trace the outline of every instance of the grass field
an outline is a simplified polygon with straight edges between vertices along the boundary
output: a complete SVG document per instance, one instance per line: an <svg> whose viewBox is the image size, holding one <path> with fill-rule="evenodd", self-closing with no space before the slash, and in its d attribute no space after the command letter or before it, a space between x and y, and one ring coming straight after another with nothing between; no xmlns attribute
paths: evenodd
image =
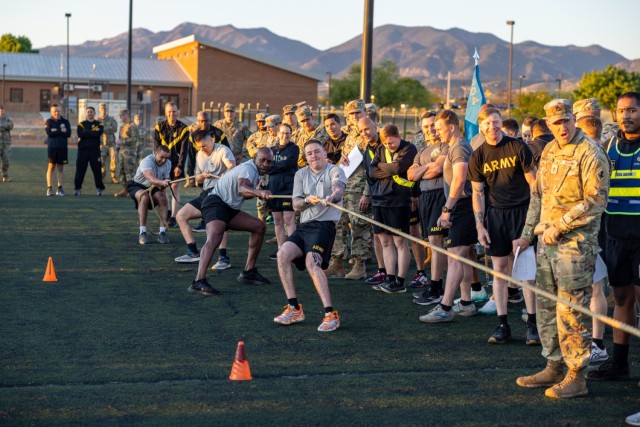
<svg viewBox="0 0 640 427"><path fill-rule="evenodd" d="M342 328L324 335L315 330L322 318L322 306L307 276L296 273L299 298L304 305L307 321L290 327L279 327L272 320L286 302L274 262L267 257L274 247L265 245L259 257L259 269L275 284L268 286L244 286L235 281L245 261L248 235L235 233L230 237L230 255L235 268L210 276L210 282L224 293L220 297L205 298L186 293L197 266L177 264L172 260L186 250L178 229L169 230L170 244L141 246L137 242L137 220L132 201L113 198L118 186L107 184L107 197L96 197L89 171L81 198L72 196L75 150L65 171L65 197L45 197L46 152L43 148L13 148L12 183L0 185L0 424L7 425L444 425L467 426L622 425L626 416L640 410L640 391L636 381L589 384L590 396L561 402L545 398L543 389L521 389L514 384L517 376L534 372L545 366L539 348L524 345L524 325L519 318L522 305L510 305L510 321L516 341L505 346L493 346L485 343L497 321L492 316L457 320L452 324L424 325L417 318L427 310L411 303L411 294L389 295L373 291L360 282L330 281L334 305L341 315ZM244 340L254 380L236 383L228 380L237 343ZM54 259L58 282L45 284L42 280L49 255ZM637 373L640 347L634 339L631 348L632 373ZM157 218L150 215L149 228L157 233ZM183 196L187 201L197 193L192 188ZM253 211L256 203L248 201L245 208ZM611 352L610 330L605 339ZM205 236L197 235L199 248Z"/></svg>

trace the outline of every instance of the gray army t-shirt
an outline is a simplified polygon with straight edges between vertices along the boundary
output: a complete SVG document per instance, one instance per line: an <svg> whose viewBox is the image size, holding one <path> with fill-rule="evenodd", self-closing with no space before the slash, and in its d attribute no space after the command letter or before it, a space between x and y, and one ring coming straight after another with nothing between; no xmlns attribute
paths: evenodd
<svg viewBox="0 0 640 427"><path fill-rule="evenodd" d="M222 159L226 158L230 161L235 162L235 158L230 148L223 145L214 143L213 149L212 153L208 156L201 150L196 153L196 161L195 174L207 172L217 176L223 176L228 170L226 165ZM203 190L207 192L215 187L219 179L220 178L207 178L203 184Z"/></svg>
<svg viewBox="0 0 640 427"><path fill-rule="evenodd" d="M227 205L234 209L240 209L242 206L245 200L238 192L238 180L243 178L249 180L253 187L255 188L259 180L259 173L253 159L251 159L230 170L221 178L213 189L210 194L219 196Z"/></svg>
<svg viewBox="0 0 640 427"><path fill-rule="evenodd" d="M147 170L152 170L153 175L155 178L160 180L169 179L170 175L171 167L171 162L167 161L164 165L160 166L156 163L154 154L151 154L144 158L143 158L139 166L133 179L136 182L148 188L152 184L144 177L143 172Z"/></svg>
<svg viewBox="0 0 640 427"><path fill-rule="evenodd" d="M339 182L346 186L346 177L342 168L332 164L328 164L320 171L316 174L307 166L297 171L294 178L293 197L299 197L304 198L308 196L316 196L322 200L332 194L332 183ZM313 221L332 221L336 222L340 220L341 213L338 209L318 203L310 206L301 212L301 223ZM342 206L344 202L340 201L338 205Z"/></svg>
<svg viewBox="0 0 640 427"><path fill-rule="evenodd" d="M449 197L450 193L450 187L453 177L453 165L462 162L468 163L472 152L472 148L465 138L461 137L458 141L452 143L449 147L446 159L443 166L444 186L445 197ZM465 177L465 181L463 194L460 195L459 198L471 197L471 182Z"/></svg>

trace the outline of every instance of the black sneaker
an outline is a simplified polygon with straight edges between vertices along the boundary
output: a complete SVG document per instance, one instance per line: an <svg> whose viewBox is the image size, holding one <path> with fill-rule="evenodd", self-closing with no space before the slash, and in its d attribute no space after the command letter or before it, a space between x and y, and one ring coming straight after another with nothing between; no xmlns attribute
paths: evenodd
<svg viewBox="0 0 640 427"><path fill-rule="evenodd" d="M526 326L526 345L541 345L541 343L536 324L527 321Z"/></svg>
<svg viewBox="0 0 640 427"><path fill-rule="evenodd" d="M196 228L192 228L192 231L200 233L202 233L206 232L206 227L203 221L201 221Z"/></svg>
<svg viewBox="0 0 640 427"><path fill-rule="evenodd" d="M516 304L524 301L524 297L523 296L522 291L518 290L518 292L511 295L508 295L508 303Z"/></svg>
<svg viewBox="0 0 640 427"><path fill-rule="evenodd" d="M218 295L222 293L210 285L205 279L201 279L203 280L193 281L191 285L188 289L188 293L196 293L200 294L204 296L209 296Z"/></svg>
<svg viewBox="0 0 640 427"><path fill-rule="evenodd" d="M503 344L511 340L511 333L510 326L502 324L496 328L491 336L488 340L488 343L497 344Z"/></svg>
<svg viewBox="0 0 640 427"><path fill-rule="evenodd" d="M614 364L610 362L601 365L596 369L591 371L586 374L586 379L590 380L599 381L613 381L626 380L630 379L629 369L628 365L623 367Z"/></svg>
<svg viewBox="0 0 640 427"><path fill-rule="evenodd" d="M272 260L277 261L277 256L278 250L276 250L271 254L269 255L269 259Z"/></svg>
<svg viewBox="0 0 640 427"><path fill-rule="evenodd" d="M177 226L176 218L174 217L170 217L167 222L167 226L173 228Z"/></svg>
<svg viewBox="0 0 640 427"><path fill-rule="evenodd" d="M388 282L390 281L385 280L380 286L380 290L386 293L402 293L406 292L406 287L396 281L392 283Z"/></svg>
<svg viewBox="0 0 640 427"><path fill-rule="evenodd" d="M413 302L419 305L428 305L437 303L441 302L443 296L440 292L433 289L429 286L418 298L414 298Z"/></svg>
<svg viewBox="0 0 640 427"><path fill-rule="evenodd" d="M253 284L262 285L271 284L271 281L263 276L258 272L257 268L252 268L252 269L241 272L237 279L240 283L247 284Z"/></svg>

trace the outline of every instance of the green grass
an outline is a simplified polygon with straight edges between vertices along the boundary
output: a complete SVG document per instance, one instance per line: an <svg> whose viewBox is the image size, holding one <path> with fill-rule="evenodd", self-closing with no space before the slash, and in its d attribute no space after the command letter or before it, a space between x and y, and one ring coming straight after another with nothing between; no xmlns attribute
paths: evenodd
<svg viewBox="0 0 640 427"><path fill-rule="evenodd" d="M330 281L334 306L340 311L342 326L336 333L322 334L315 330L322 318L322 306L307 275L296 273L296 284L308 320L292 327L280 327L271 322L286 302L274 262L266 258L274 247L265 245L259 259L260 271L275 283L269 286L242 286L235 280L245 259L248 234L232 233L229 246L234 269L210 275L211 283L224 292L220 297L205 298L185 292L195 275L195 266L177 264L172 260L186 249L178 230L169 230L170 245L153 244L143 247L137 244L137 217L130 199L96 198L89 172L82 197L72 197L75 151L65 173L66 197L44 197L46 154L43 148L14 148L11 172L14 182L0 185L0 424L6 425L109 425L136 424L169 425L471 425L620 425L626 415L640 410L637 382L589 383L589 397L556 402L544 397L542 389L525 390L515 386L515 378L544 367L539 347L524 346L524 325L519 318L522 305L509 307L515 342L504 346L489 346L485 341L497 323L494 317L477 317L443 325L423 325L417 318L427 310L412 303L410 294L388 295L372 291L360 282ZM254 381L245 382L228 381L236 344L244 339ZM49 255L54 258L58 283L41 282ZM633 339L631 350L632 371L637 371L639 345ZM183 202L196 195L196 190L183 191ZM157 232L157 218L150 216L149 229ZM119 188L108 183L108 195ZM255 204L250 200L245 207L253 212ZM197 235L199 247L205 236Z"/></svg>

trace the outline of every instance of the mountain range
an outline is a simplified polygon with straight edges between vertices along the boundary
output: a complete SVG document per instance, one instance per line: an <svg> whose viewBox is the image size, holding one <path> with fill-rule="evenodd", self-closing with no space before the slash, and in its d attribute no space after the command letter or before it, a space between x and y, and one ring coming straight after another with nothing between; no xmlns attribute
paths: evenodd
<svg viewBox="0 0 640 427"><path fill-rule="evenodd" d="M374 29L373 44L373 66L384 60L391 60L396 63L402 76L415 78L426 84L432 85L442 81L450 71L452 79L463 84L470 81L474 63L472 56L476 47L480 57L479 62L483 81L507 81L509 57L509 43L489 33L475 33L457 28L442 30L428 26L416 27L407 27L396 25L384 25ZM144 28L133 29L133 57L153 57L152 47L194 34L229 48L239 49L256 57L267 59L322 76L329 72L338 78L346 74L352 65L360 63L362 38L358 36L339 45L323 51L314 48L302 42L279 36L266 28L242 29L229 25L215 27L185 22L168 31L154 33ZM513 45L513 78L516 82L521 74L527 84L546 82L579 80L585 72L604 69L610 64L632 70L639 69L638 60L629 61L620 54L597 45L582 47L574 46L547 46L530 40ZM114 37L95 41L89 41L70 47L71 55L101 57L124 57L127 53L128 33L123 33ZM66 45L40 47L40 54L58 54L66 49Z"/></svg>

